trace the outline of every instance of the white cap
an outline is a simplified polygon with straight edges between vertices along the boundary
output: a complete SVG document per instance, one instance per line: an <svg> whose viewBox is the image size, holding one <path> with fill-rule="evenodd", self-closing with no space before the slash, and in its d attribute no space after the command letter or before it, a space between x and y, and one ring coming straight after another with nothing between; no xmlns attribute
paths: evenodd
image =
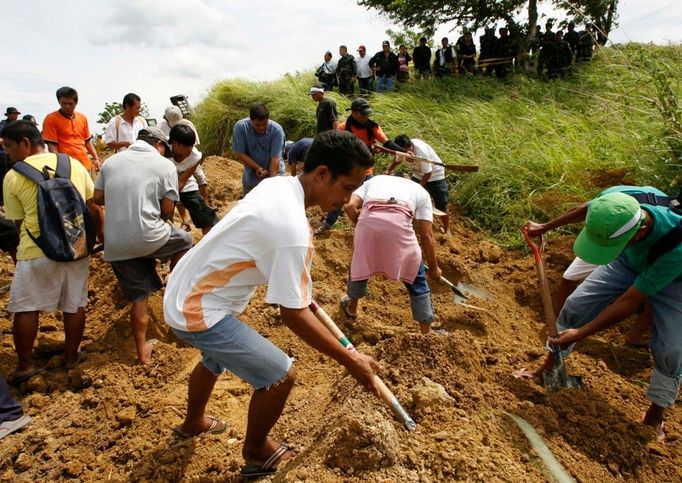
<svg viewBox="0 0 682 483"><path fill-rule="evenodd" d="M171 128L175 126L183 117L182 110L181 112L180 108L174 105L171 105L166 108L164 115L164 117Z"/></svg>

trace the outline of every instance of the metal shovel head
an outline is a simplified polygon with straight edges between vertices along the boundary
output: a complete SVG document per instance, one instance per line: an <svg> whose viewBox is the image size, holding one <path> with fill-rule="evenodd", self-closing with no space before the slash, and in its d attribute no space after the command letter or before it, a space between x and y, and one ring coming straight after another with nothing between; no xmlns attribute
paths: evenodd
<svg viewBox="0 0 682 483"><path fill-rule="evenodd" d="M560 348L556 347L552 347L553 351L555 355L553 364L551 368L543 372L543 382L546 389L549 393L551 393L560 388L570 388L581 389L583 385L582 382L582 377L568 375L561 354Z"/></svg>
<svg viewBox="0 0 682 483"><path fill-rule="evenodd" d="M487 290L470 284L465 283L460 281L456 284L456 288L468 298L474 297L483 300L491 300L491 296Z"/></svg>

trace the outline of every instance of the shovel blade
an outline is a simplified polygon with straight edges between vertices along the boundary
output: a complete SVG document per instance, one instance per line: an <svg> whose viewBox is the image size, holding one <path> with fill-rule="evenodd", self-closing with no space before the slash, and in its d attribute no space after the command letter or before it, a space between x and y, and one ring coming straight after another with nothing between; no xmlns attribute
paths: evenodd
<svg viewBox="0 0 682 483"><path fill-rule="evenodd" d="M582 382L582 377L578 376L572 376L567 374L563 362L558 362L553 365L552 368L543 373L543 382L546 389L550 394L560 388L568 388L581 389L583 385Z"/></svg>
<svg viewBox="0 0 682 483"><path fill-rule="evenodd" d="M490 300L491 296L487 290L473 285L462 282L458 282L456 285L456 289L469 299L472 297L478 298L482 300Z"/></svg>

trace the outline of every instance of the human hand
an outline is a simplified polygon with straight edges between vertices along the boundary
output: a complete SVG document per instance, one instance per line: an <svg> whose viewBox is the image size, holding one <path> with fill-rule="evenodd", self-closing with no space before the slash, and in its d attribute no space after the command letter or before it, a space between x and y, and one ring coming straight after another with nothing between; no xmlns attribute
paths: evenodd
<svg viewBox="0 0 682 483"><path fill-rule="evenodd" d="M258 179L263 179L267 177L268 177L269 174L268 171L261 167L259 167L256 171L256 175Z"/></svg>
<svg viewBox="0 0 682 483"><path fill-rule="evenodd" d="M376 381L376 373L382 369L381 365L371 357L358 352L353 352L351 361L346 367L350 373L364 388L378 397L380 396L379 386Z"/></svg>
<svg viewBox="0 0 682 483"><path fill-rule="evenodd" d="M545 224L533 222L534 221L527 221L523 226L527 228L528 234L530 236L540 236L548 231Z"/></svg>
<svg viewBox="0 0 682 483"><path fill-rule="evenodd" d="M579 329L568 329L559 333L559 337L547 337L550 344L557 345L564 348L583 339L584 337L582 333Z"/></svg>
<svg viewBox="0 0 682 483"><path fill-rule="evenodd" d="M101 163L99 159L97 158L98 159L94 159L92 163L95 171L98 172L100 171L101 167Z"/></svg>
<svg viewBox="0 0 682 483"><path fill-rule="evenodd" d="M426 273L429 278L434 281L440 281L440 280L442 276L442 270L437 266L435 267L429 267L429 268Z"/></svg>

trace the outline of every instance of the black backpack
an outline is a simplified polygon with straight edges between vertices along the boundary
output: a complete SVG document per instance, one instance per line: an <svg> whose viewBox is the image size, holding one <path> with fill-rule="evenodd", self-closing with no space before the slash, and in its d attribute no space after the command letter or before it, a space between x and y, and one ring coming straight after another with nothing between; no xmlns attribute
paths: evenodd
<svg viewBox="0 0 682 483"><path fill-rule="evenodd" d="M658 240L650 247L647 261L650 265L663 255L675 249L678 245L682 244L682 221ZM647 204L655 206L666 206L676 213L682 215L682 190L679 195L675 198L664 196L658 196L651 193L646 193L628 194L634 198L641 204Z"/></svg>
<svg viewBox="0 0 682 483"><path fill-rule="evenodd" d="M16 161L11 168L38 184L37 204L40 236L36 237L26 228L26 232L47 257L53 260L61 262L75 261L87 257L92 253L96 240L95 230L86 204L81 195L71 181L71 168L70 159L67 155L59 153L57 157L56 171L46 166L40 171L24 161ZM55 173L53 177L49 176L51 172Z"/></svg>

